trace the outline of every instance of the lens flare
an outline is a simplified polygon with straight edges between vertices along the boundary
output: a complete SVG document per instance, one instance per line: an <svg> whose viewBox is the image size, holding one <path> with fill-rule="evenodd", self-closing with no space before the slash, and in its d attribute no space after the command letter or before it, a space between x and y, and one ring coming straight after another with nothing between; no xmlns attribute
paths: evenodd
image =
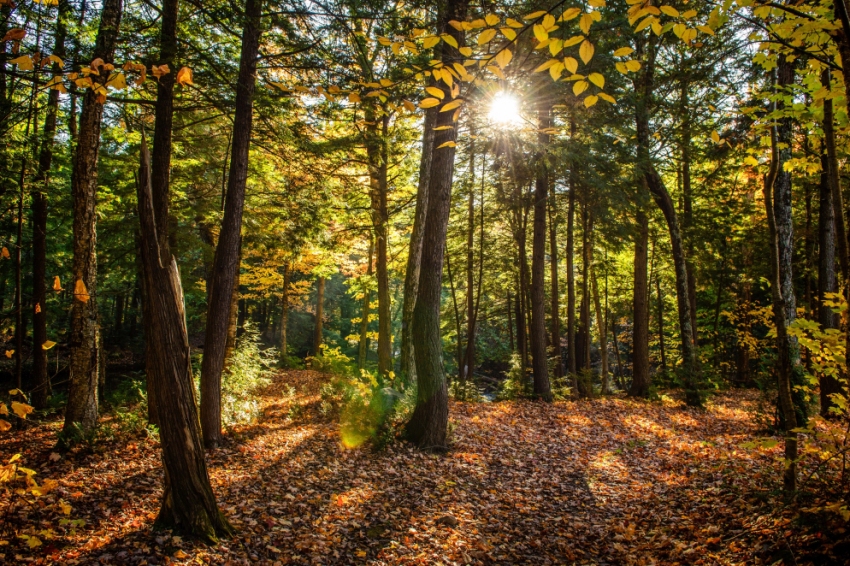
<svg viewBox="0 0 850 566"><path fill-rule="evenodd" d="M507 92L499 92L494 95L491 101L488 116L491 122L499 127L517 126L522 123L522 118L520 112L520 106L518 98L512 94Z"/></svg>

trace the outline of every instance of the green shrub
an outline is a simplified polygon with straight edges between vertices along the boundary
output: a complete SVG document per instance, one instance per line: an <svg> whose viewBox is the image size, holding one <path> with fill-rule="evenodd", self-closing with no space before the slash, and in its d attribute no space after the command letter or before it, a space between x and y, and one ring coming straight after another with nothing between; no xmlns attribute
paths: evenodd
<svg viewBox="0 0 850 566"><path fill-rule="evenodd" d="M338 376L344 376L353 373L353 359L342 353L339 347L332 348L325 344L321 346L321 355L306 358L311 370Z"/></svg>
<svg viewBox="0 0 850 566"><path fill-rule="evenodd" d="M482 398L478 385L474 380L467 380L462 382L458 379L453 379L449 386L449 393L454 399L472 402L480 402Z"/></svg>
<svg viewBox="0 0 850 566"><path fill-rule="evenodd" d="M522 359L518 353L514 353L511 357L509 370L504 381L503 381L497 398L500 400L510 400L529 395L529 381L522 363Z"/></svg>
<svg viewBox="0 0 850 566"><path fill-rule="evenodd" d="M238 339L226 369L222 375L221 393L222 423L226 427L255 420L260 412L259 403L253 394L259 389L266 386L271 382L269 378L278 360L277 350L270 348L264 350L260 348L260 334L252 323L246 322L243 328L244 332Z"/></svg>

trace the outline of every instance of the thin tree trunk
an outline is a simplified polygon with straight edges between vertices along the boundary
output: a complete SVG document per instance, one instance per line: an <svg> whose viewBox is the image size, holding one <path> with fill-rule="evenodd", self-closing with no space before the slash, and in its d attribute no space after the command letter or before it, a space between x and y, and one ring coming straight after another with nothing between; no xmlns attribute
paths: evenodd
<svg viewBox="0 0 850 566"><path fill-rule="evenodd" d="M224 213L214 264L212 285L208 307L205 346L201 374L201 420L205 445L209 447L215 447L221 440L221 375L224 367L227 330L234 284L239 267L242 216L244 207L248 168L249 149L252 130L253 104L261 27L262 0L246 0L239 72L237 80L231 159Z"/></svg>
<svg viewBox="0 0 850 566"><path fill-rule="evenodd" d="M592 268L591 274L592 290L600 342L602 394L607 396L610 392L608 360L607 327L607 322L603 314L598 288L596 270Z"/></svg>
<svg viewBox="0 0 850 566"><path fill-rule="evenodd" d="M460 367L461 387L461 394L465 396L466 382L473 372L474 356L475 324L475 296L473 290L475 286L474 276L475 268L474 240L475 226L475 147L474 132L474 126L471 125L471 133L469 166L470 178L467 199L467 209L466 284L466 306L467 310L466 349L463 363Z"/></svg>
<svg viewBox="0 0 850 566"><path fill-rule="evenodd" d="M412 337L412 319L418 291L425 219L428 207L428 193L433 149L434 129L438 108L426 110L423 122L423 129L419 176L414 217L405 276L402 316L400 359L400 371L405 383L410 384L416 382L416 369Z"/></svg>
<svg viewBox="0 0 850 566"><path fill-rule="evenodd" d="M829 169L829 160L825 151L821 156L822 171L819 188L818 255L818 270L817 311L818 321L823 329L832 329L839 328L838 316L826 302L833 299L827 295L837 292L835 247L835 218L832 195L832 183L835 182L831 177ZM831 416L829 410L834 404L830 395L835 394L841 394L843 389L840 381L834 376L826 374L819 374L821 415L825 417Z"/></svg>
<svg viewBox="0 0 850 566"><path fill-rule="evenodd" d="M281 302L281 314L279 336L280 357L284 367L288 362L288 349L287 332L289 309L289 288L291 276L291 263L288 259L284 265L283 282L283 286Z"/></svg>
<svg viewBox="0 0 850 566"><path fill-rule="evenodd" d="M667 370L667 366L665 346L664 310L663 309L663 296L661 290L659 273L656 270L655 277L655 282L657 298L657 317L659 340L660 354L661 360L662 372L666 374Z"/></svg>
<svg viewBox="0 0 850 566"><path fill-rule="evenodd" d="M549 240L550 262L551 296L551 336L552 354L555 360L553 374L555 378L563 377L564 371L561 348L561 338L560 333L561 329L560 310L558 259L557 236L557 229L555 207L554 201L549 207Z"/></svg>
<svg viewBox="0 0 850 566"><path fill-rule="evenodd" d="M550 402L552 397L548 374L545 308L545 280L546 223L549 183L548 173L542 158L549 143L549 134L539 133L540 156L534 194L533 237L532 248L531 313L531 341L534 396ZM541 103L538 113L538 125L541 131L551 126L551 110L546 103Z"/></svg>
<svg viewBox="0 0 850 566"><path fill-rule="evenodd" d="M616 330L616 320L612 318L611 321L611 330L617 366L617 370L618 384L621 389L624 389L624 375L617 335Z"/></svg>
<svg viewBox="0 0 850 566"><path fill-rule="evenodd" d="M318 276L316 284L317 292L316 296L315 317L313 349L313 356L321 356L321 347L323 343L323 314L324 300L325 276Z"/></svg>
<svg viewBox="0 0 850 566"><path fill-rule="evenodd" d="M651 381L649 370L649 361L648 294L648 281L647 272L649 235L648 224L648 219L645 213L639 210L636 215L636 224L634 264L633 313L633 356L632 382L629 392L631 396L645 398L649 396Z"/></svg>
<svg viewBox="0 0 850 566"><path fill-rule="evenodd" d="M574 255L575 244L574 239L575 205L578 182L578 175L575 170L577 163L571 167L570 180L570 186L568 198L567 225L566 263L567 279L567 333L568 371L574 382L574 389L577 370L577 364L575 326L575 288ZM576 125L574 113L570 113L570 139L576 139Z"/></svg>
<svg viewBox="0 0 850 566"><path fill-rule="evenodd" d="M457 130L452 128L435 131L428 195L428 208L424 229L419 287L413 317L413 333L418 385L416 405L406 429L406 436L420 448L440 450L445 449L448 420L448 391L441 360L440 303L442 284L442 268L450 206L455 154L454 144L445 147L446 142L456 142ZM441 5L437 29L454 37L458 45L462 44L464 34L447 23L452 20L464 21L469 0L447 0L445 6ZM448 66L463 59L457 49L441 43L441 61ZM453 126L453 112L439 112L435 127ZM446 97L452 96L446 84L439 85Z"/></svg>
<svg viewBox="0 0 850 566"><path fill-rule="evenodd" d="M96 282L97 267L96 258L96 221L97 165L104 100L92 89L88 89L84 96L72 174L72 192L74 200L74 215L73 300L70 340L70 385L63 432L70 436L77 425L85 432L93 429L96 423L98 410L97 399L98 365L99 355L97 345L98 328ZM100 58L107 64L112 63L123 9L122 0L104 0L93 58ZM93 82L101 85L106 81L108 72L92 77Z"/></svg>
<svg viewBox="0 0 850 566"><path fill-rule="evenodd" d="M688 287L688 300L690 308L691 324L694 345L697 345L697 317L695 265L693 261L694 249L694 244L692 236L693 224L693 201L690 166L691 162L691 122L689 100L689 85L688 81L683 81L681 94L683 119L681 143L682 163L682 187L683 209L683 223L682 230L687 252L686 264Z"/></svg>
<svg viewBox="0 0 850 566"><path fill-rule="evenodd" d="M371 293L368 288L364 288L364 295L362 301L362 313L360 325L360 333L358 357L358 368L362 370L366 366L368 347L368 330L370 311L370 298ZM367 273L370 279L373 273L374 238L370 232Z"/></svg>
<svg viewBox="0 0 850 566"><path fill-rule="evenodd" d="M512 292L508 291L507 296L507 311L508 327L510 350L513 353L515 350L514 342L513 321L513 315L511 307L511 293Z"/></svg>

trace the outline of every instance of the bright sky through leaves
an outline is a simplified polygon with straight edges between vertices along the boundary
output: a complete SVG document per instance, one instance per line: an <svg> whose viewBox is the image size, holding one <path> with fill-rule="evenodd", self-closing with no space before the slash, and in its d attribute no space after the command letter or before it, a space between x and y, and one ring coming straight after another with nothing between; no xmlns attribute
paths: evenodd
<svg viewBox="0 0 850 566"><path fill-rule="evenodd" d="M495 94L491 101L488 116L491 122L495 125L500 127L519 126L522 122L519 99L513 94L503 91Z"/></svg>

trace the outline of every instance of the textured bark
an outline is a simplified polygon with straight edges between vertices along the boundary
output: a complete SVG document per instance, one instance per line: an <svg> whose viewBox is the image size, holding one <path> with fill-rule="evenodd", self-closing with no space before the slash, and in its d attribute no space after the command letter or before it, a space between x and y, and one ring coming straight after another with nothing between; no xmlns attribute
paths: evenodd
<svg viewBox="0 0 850 566"><path fill-rule="evenodd" d="M607 311L603 317L603 312L599 294L596 271L592 266L591 273L592 291L598 330L600 338L601 370L601 375L602 387L601 392L604 396L610 393L608 353L607 333Z"/></svg>
<svg viewBox="0 0 850 566"><path fill-rule="evenodd" d="M95 426L97 417L97 390L99 357L97 336L98 332L96 278L96 217L97 167L103 103L93 89L88 89L84 95L72 175L72 193L74 201L73 235L74 239L73 278L74 299L72 309L70 341L70 385L63 432L71 434L77 423L82 430L90 430ZM106 63L112 63L122 14L122 0L104 0L96 43L92 59L99 58ZM77 284L84 284L88 294L77 294ZM94 82L103 83L108 73L93 77Z"/></svg>
<svg viewBox="0 0 850 566"><path fill-rule="evenodd" d="M281 301L281 312L279 336L280 359L285 365L288 360L288 349L287 332L289 309L289 288L291 276L291 265L289 261L284 264L283 275L283 287Z"/></svg>
<svg viewBox="0 0 850 566"><path fill-rule="evenodd" d="M360 333L358 357L358 368L361 369L365 368L367 358L368 346L368 330L370 311L370 306L371 293L368 288L364 290L364 295L362 301L362 310L360 326ZM373 270L374 239L370 233L370 241L368 257L367 275L371 278Z"/></svg>
<svg viewBox="0 0 850 566"><path fill-rule="evenodd" d="M221 229L214 262L213 275L207 312L207 319L201 375L201 420L205 445L214 447L221 441L221 377L224 366L230 303L239 266L241 243L241 229L247 180L249 151L253 118L253 101L256 82L256 71L261 31L260 23L263 0L246 0L239 71L237 80L231 160Z"/></svg>
<svg viewBox="0 0 850 566"><path fill-rule="evenodd" d="M163 497L157 523L211 542L234 533L233 529L219 510L210 484L204 454L194 389L181 283L176 261L159 244L151 180L149 155L143 137L141 165L137 192L142 244L141 253L151 315L147 338L151 343L146 369L151 372L149 380L160 403L158 411L164 473Z"/></svg>
<svg viewBox="0 0 850 566"><path fill-rule="evenodd" d="M571 166L570 179L570 186L568 198L567 225L567 239L565 255L567 278L567 339L568 361L568 372L574 382L577 371L576 340L575 301L574 243L575 206L578 181L577 163L573 162ZM573 141L576 136L576 125L574 113L570 113L570 137Z"/></svg>
<svg viewBox="0 0 850 566"><path fill-rule="evenodd" d="M416 381L416 372L412 335L412 327L413 313L418 293L424 227L428 206L428 193L431 168L431 159L433 152L434 126L438 110L434 108L426 111L423 123L423 129L419 175L413 225L411 234L407 264L405 274L400 353L400 369L402 378L409 384Z"/></svg>
<svg viewBox="0 0 850 566"><path fill-rule="evenodd" d="M690 169L691 157L691 121L689 99L689 85L688 81L683 81L681 92L682 113L683 119L681 141L682 173L682 186L683 214L682 231L686 249L686 261L688 292L688 300L690 309L691 325L694 345L697 345L697 316L695 267L693 262L694 244L691 233L693 226L693 200Z"/></svg>
<svg viewBox="0 0 850 566"><path fill-rule="evenodd" d="M313 348L313 356L321 356L321 347L323 343L323 317L325 277L319 276L316 283L317 294L316 295L315 318Z"/></svg>
<svg viewBox="0 0 850 566"><path fill-rule="evenodd" d="M632 360L633 364L632 379L629 395L636 397L648 397L651 384L651 379L649 371L649 333L648 276L647 272L649 235L648 226L648 219L645 213L638 211L636 218L635 249L634 256L633 311L633 349Z"/></svg>
<svg viewBox="0 0 850 566"><path fill-rule="evenodd" d="M512 353L515 352L513 324L513 314L511 306L511 293L512 292L508 291L507 296L507 314L508 326L509 340L510 350Z"/></svg>
<svg viewBox="0 0 850 566"><path fill-rule="evenodd" d="M823 153L821 157L822 171L819 189L818 253L818 287L817 292L818 320L823 329L832 329L839 328L838 316L825 302L832 299L827 295L837 292L835 245L835 220L832 184L838 182L830 175L829 160L827 154ZM833 404L830 394L842 394L841 382L835 376L824 374L819 375L821 414L825 416L830 416L829 409Z"/></svg>
<svg viewBox="0 0 850 566"><path fill-rule="evenodd" d="M778 389L779 404L785 436L785 462L783 474L783 489L789 494L796 490L797 433L793 431L797 425L791 390L791 377L794 365L792 347L787 331L788 324L787 313L781 282L784 277L783 271L790 270L790 265L783 264L780 234L790 232L787 225L780 231L778 224L780 217L784 223L790 221L791 215L784 210L782 215L777 218L776 211L790 205L790 201L778 200L775 195L776 182L782 169L782 156L777 147L778 132L776 127L771 127L772 155L770 168L765 180L764 190L765 206L769 229L772 306L776 333Z"/></svg>
<svg viewBox="0 0 850 566"><path fill-rule="evenodd" d="M555 361L553 371L554 377L559 378L564 375L564 370L562 357L561 344L560 298L559 294L558 265L557 230L555 206L552 202L549 207L549 236L551 303L551 338L552 354Z"/></svg>
<svg viewBox="0 0 850 566"><path fill-rule="evenodd" d="M659 274L656 272L655 279L655 283L657 299L657 318L659 341L660 354L662 371L665 373L667 372L667 367L665 345L664 313L663 302L663 296L661 291Z"/></svg>
<svg viewBox="0 0 850 566"><path fill-rule="evenodd" d="M448 396L446 380L442 370L442 347L440 329L440 301L442 286L442 269L451 196L455 154L455 147L436 148L448 142L455 142L457 135L455 127L435 132L428 193L428 209L425 221L418 293L413 316L413 331L417 378L418 383L416 405L406 429L406 435L414 443L424 449L441 450L445 448L448 419ZM469 0L447 0L439 5L438 29L455 37L458 45L462 45L463 33L448 25L449 20L464 21ZM441 42L441 60L447 66L463 58L455 48ZM439 112L434 127L453 126L452 112ZM440 87L447 98L451 96L447 86L441 82Z"/></svg>
<svg viewBox="0 0 850 566"><path fill-rule="evenodd" d="M534 396L550 402L552 397L548 374L545 308L545 279L546 223L549 183L544 156L550 138L547 134L539 133L538 142L541 148L537 176L535 182L533 224L531 291L531 316L532 322L530 330ZM551 126L551 109L544 104L538 111L538 125L541 131Z"/></svg>

